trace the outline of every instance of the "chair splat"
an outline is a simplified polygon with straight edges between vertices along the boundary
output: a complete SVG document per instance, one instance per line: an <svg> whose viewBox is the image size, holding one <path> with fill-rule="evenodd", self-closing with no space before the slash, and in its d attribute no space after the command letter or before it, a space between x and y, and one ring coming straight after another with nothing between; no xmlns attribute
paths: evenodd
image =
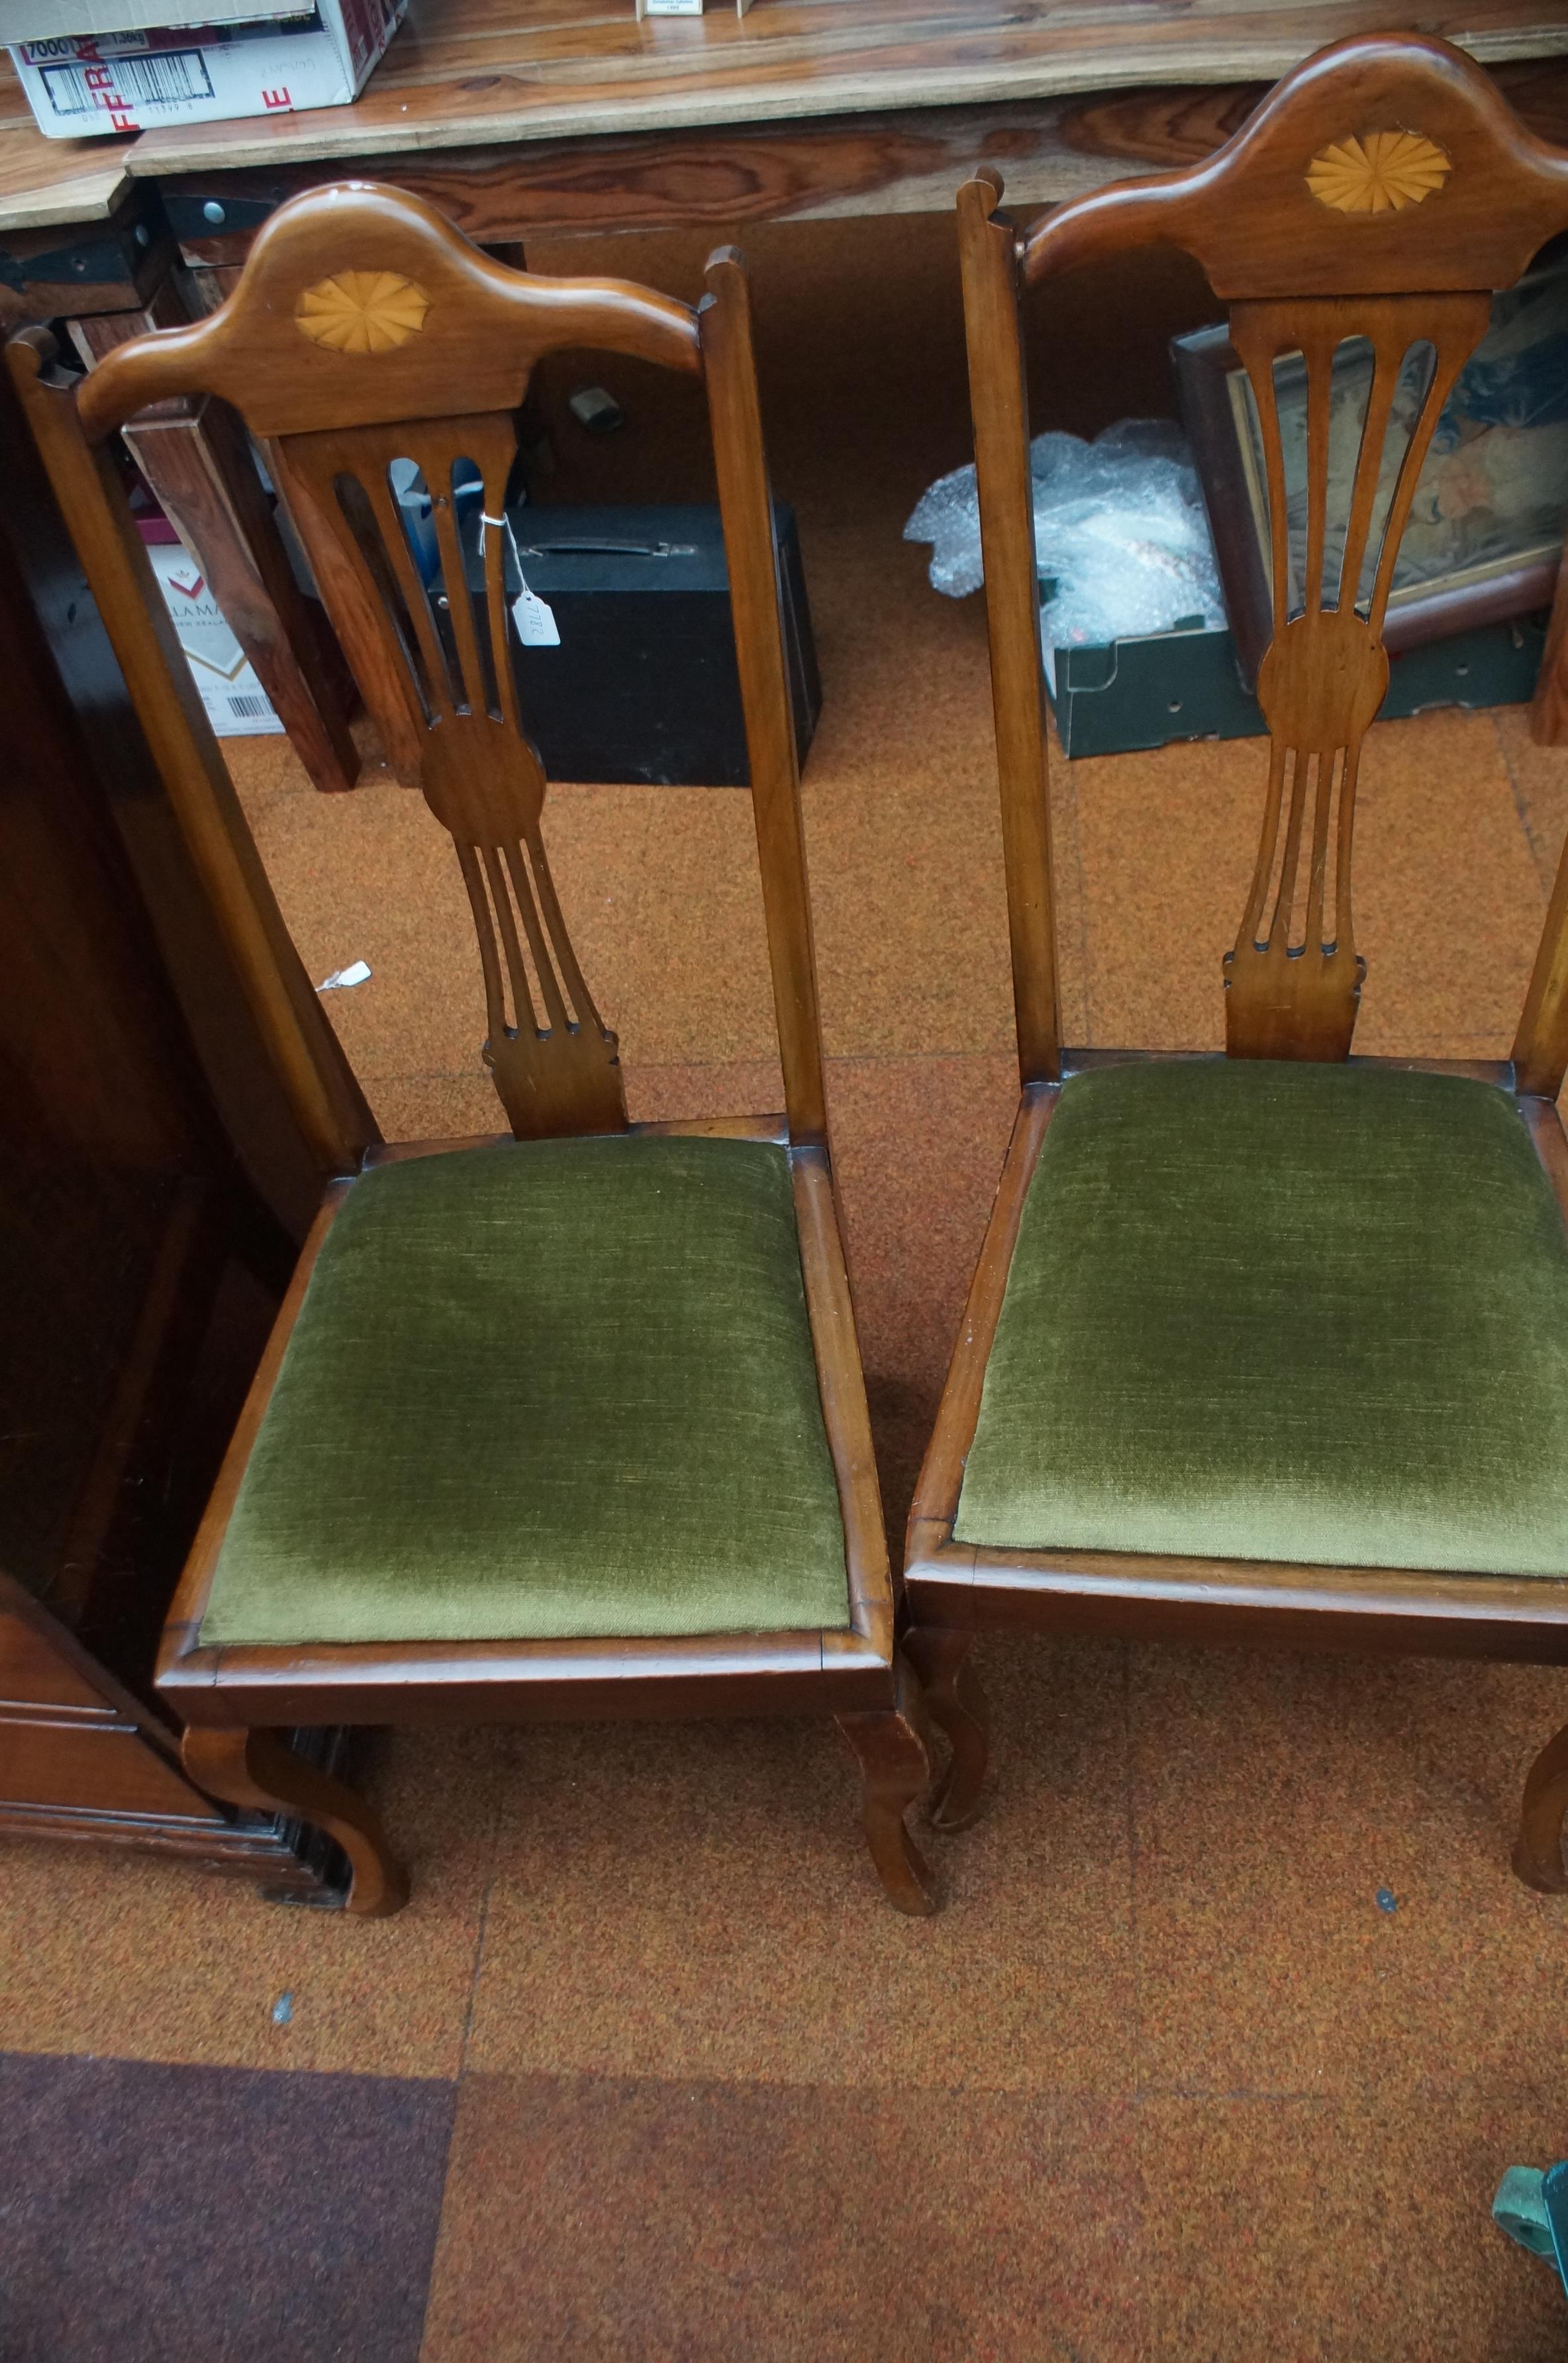
<svg viewBox="0 0 1568 2363"><path fill-rule="evenodd" d="M615 1036L601 1021L582 976L551 876L541 830L546 775L519 713L513 667L502 532L482 532L483 591L470 597L467 585L472 538L458 524L458 485L467 478L478 516L501 517L516 443L511 413L288 437L274 441L274 459L313 552L328 542L331 555L319 571L340 632L356 651L357 669L403 713L417 737L419 785L433 814L452 835L475 924L488 1016L484 1056L515 1137L624 1130L627 1119ZM416 466L428 490L444 589L435 598L415 560L390 475L399 460ZM333 598L346 568L359 596Z"/></svg>
<svg viewBox="0 0 1568 2363"><path fill-rule="evenodd" d="M1257 862L1236 943L1225 959L1227 1048L1231 1056L1336 1059L1349 1055L1365 965L1353 945L1351 867L1360 746L1386 693L1389 666L1381 634L1399 543L1438 418L1463 365L1485 331L1490 299L1479 294L1241 301L1232 306L1230 328L1255 401L1267 483L1275 630L1256 685L1273 743ZM1331 516L1334 359L1351 338L1370 344L1374 365L1343 516ZM1298 567L1275 371L1276 359L1299 355L1306 371L1306 519ZM1396 418L1396 395L1428 350L1427 382L1407 428ZM1343 530L1337 573L1330 540Z"/></svg>

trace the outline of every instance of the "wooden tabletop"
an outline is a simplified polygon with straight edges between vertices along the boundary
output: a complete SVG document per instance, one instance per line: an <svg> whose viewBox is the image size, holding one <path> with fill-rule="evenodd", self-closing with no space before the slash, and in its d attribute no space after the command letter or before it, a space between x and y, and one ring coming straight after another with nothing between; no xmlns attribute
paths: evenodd
<svg viewBox="0 0 1568 2363"><path fill-rule="evenodd" d="M126 155L133 141L122 137L74 141L46 139L36 128L6 50L0 48L0 230L43 228L56 224L105 220L127 185Z"/></svg>
<svg viewBox="0 0 1568 2363"><path fill-rule="evenodd" d="M1331 39L1386 27L1407 12L1388 0L757 0L745 19L712 1L704 17L635 20L631 0L411 0L408 20L355 105L267 118L167 128L129 139L52 140L36 131L5 52L0 51L0 232L105 219L135 177L304 164L539 139L1034 100L1122 87L1269 81ZM1447 35L1485 62L1568 53L1568 0L1437 0L1421 13L1421 28Z"/></svg>
<svg viewBox="0 0 1568 2363"><path fill-rule="evenodd" d="M719 0L703 17L635 19L631 0L411 0L407 23L353 107L147 132L129 151L129 170L138 176L534 139L1033 98L1135 84L1271 81L1328 41L1414 19L1391 0L758 0L743 20ZM1420 29L1451 37L1485 63L1568 50L1568 0L1435 0L1419 10Z"/></svg>

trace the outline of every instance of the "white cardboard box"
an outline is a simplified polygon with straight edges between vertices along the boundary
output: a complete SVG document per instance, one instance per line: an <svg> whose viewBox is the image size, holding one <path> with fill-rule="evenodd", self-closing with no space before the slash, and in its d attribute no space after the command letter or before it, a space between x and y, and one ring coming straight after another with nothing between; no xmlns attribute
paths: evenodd
<svg viewBox="0 0 1568 2363"><path fill-rule="evenodd" d="M386 50L407 0L325 0L284 20L278 0L0 0L0 39L7 44L34 116L46 136L72 139L348 104Z"/></svg>
<svg viewBox="0 0 1568 2363"><path fill-rule="evenodd" d="M215 734L220 738L279 734L284 728L197 565L168 526L160 521L141 527L147 552Z"/></svg>

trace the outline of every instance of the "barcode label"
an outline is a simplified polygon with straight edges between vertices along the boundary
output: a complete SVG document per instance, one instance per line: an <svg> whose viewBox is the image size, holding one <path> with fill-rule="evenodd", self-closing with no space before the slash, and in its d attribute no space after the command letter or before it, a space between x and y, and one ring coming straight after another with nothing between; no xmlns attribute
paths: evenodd
<svg viewBox="0 0 1568 2363"><path fill-rule="evenodd" d="M189 50L116 58L112 63L52 65L42 68L42 79L53 110L61 116L88 115L109 107L116 111L127 105L167 104L214 96L213 85L200 50Z"/></svg>
<svg viewBox="0 0 1568 2363"><path fill-rule="evenodd" d="M243 719L263 719L270 716L272 710L267 698L260 694L230 694L226 700L231 716Z"/></svg>

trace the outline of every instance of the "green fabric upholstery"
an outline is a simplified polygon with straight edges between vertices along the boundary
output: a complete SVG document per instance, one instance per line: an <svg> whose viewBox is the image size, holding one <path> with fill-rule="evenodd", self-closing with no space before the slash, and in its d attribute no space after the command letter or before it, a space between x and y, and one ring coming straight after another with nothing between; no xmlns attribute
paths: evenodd
<svg viewBox="0 0 1568 2363"><path fill-rule="evenodd" d="M1504 1093L1463 1079L1367 1068L1218 1059L1116 1066L1069 1080L1048 1127L1021 1220L954 1530L960 1540L989 1546L1095 1548L1513 1574L1568 1575L1568 1236L1522 1120Z"/></svg>
<svg viewBox="0 0 1568 2363"><path fill-rule="evenodd" d="M201 1629L204 1644L634 1637L847 1625L845 1537L818 1392L787 1152L770 1144L716 1139L617 1137L482 1147L378 1167L355 1182L326 1237L237 1500Z"/></svg>

